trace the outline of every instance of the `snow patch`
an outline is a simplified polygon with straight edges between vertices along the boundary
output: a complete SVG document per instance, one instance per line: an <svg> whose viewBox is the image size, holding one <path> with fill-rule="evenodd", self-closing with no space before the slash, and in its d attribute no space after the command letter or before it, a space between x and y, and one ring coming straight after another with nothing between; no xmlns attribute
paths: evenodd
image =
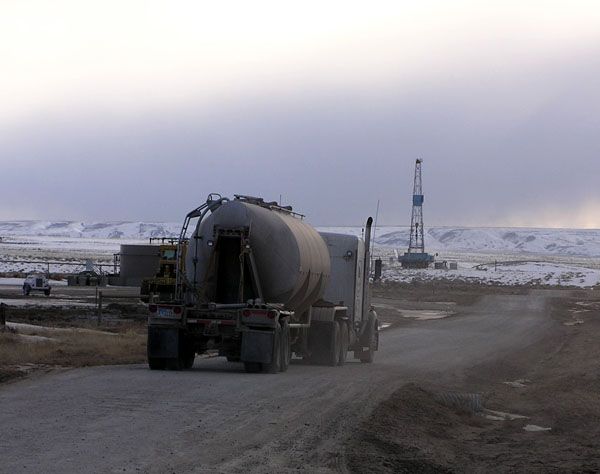
<svg viewBox="0 0 600 474"><path fill-rule="evenodd" d="M424 310L407 310L399 309L398 312L400 312L403 317L408 318L420 320L422 321L427 320L436 320L445 318L454 314L454 313L446 311Z"/></svg>
<svg viewBox="0 0 600 474"><path fill-rule="evenodd" d="M540 432L549 431L553 428L539 426L537 425L529 424L522 428L526 431L531 432Z"/></svg>
<svg viewBox="0 0 600 474"><path fill-rule="evenodd" d="M28 343L36 343L53 342L57 342L57 339L43 336L32 335L22 334L15 334L14 336L16 337L23 342Z"/></svg>
<svg viewBox="0 0 600 474"><path fill-rule="evenodd" d="M458 270L412 269L404 269L396 262L384 264L382 280L409 283L416 281L434 281L438 280L496 285L512 286L517 285L521 286L528 285L571 286L585 288L594 287L600 283L600 268L588 268L573 264L546 262L526 262L520 261L494 266L494 264L482 265L477 269L473 267L469 268L459 265Z"/></svg>
<svg viewBox="0 0 600 474"><path fill-rule="evenodd" d="M511 421L519 419L527 419L528 417L521 415L505 412L487 409L484 409L483 412L485 418L495 421Z"/></svg>
<svg viewBox="0 0 600 474"><path fill-rule="evenodd" d="M522 388L526 387L526 384L531 382L529 380L525 379L517 379L519 380L511 381L506 381L502 383L509 386L510 386L514 388Z"/></svg>

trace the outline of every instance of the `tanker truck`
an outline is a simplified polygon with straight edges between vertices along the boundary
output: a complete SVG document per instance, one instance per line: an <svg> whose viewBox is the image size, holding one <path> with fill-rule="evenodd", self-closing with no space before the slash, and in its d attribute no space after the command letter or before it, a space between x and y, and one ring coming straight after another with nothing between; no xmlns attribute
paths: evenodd
<svg viewBox="0 0 600 474"><path fill-rule="evenodd" d="M242 362L247 372L283 372L287 370L293 354L313 364L335 366L344 364L349 354L364 363L372 363L379 344L377 315L370 304L369 277L369 247L372 218L367 219L364 240L352 235L318 232L289 207L255 197L236 195L232 200L212 193L205 203L187 214L180 235L180 246L184 245L190 223L197 218L195 230L187 242L187 251L176 253L181 257L177 264L175 299L161 301L155 298L149 302L147 353L149 368L155 370L192 368L195 355L216 350L230 362Z"/></svg>

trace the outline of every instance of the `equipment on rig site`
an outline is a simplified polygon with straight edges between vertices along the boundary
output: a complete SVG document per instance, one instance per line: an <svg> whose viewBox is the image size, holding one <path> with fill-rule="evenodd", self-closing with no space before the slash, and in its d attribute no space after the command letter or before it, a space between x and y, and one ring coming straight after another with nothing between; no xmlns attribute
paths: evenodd
<svg viewBox="0 0 600 474"><path fill-rule="evenodd" d="M140 288L140 300L148 304L152 298L157 298L162 301L175 298L176 282L176 267L179 260L183 266L187 247L187 241L182 242L182 246L170 239L166 240L171 243L165 244L165 238L153 238L149 241L158 240L163 242L159 247L159 251L158 272L152 277L143 279Z"/></svg>
<svg viewBox="0 0 600 474"><path fill-rule="evenodd" d="M52 288L49 283L48 276L41 274L29 274L26 278L23 284L23 294L27 296L29 295L31 291L36 291L43 292L47 296L49 296Z"/></svg>
<svg viewBox="0 0 600 474"><path fill-rule="evenodd" d="M196 355L212 349L232 362L242 362L247 372L282 372L287 370L293 353L315 364L343 365L350 350L362 362L372 363L379 339L377 316L370 303L369 281L371 218L366 222L365 241L355 236L331 233L319 233L290 208L255 197L238 195L232 200L211 193L205 204L187 214L180 235L179 250L183 244L191 219L199 218L196 228L188 242L184 269L180 259L177 263L175 300L151 302L149 306L148 333L148 362L151 369L183 369L192 367Z"/></svg>
<svg viewBox="0 0 600 474"><path fill-rule="evenodd" d="M414 184L413 188L411 225L408 251L398 258L403 268L427 268L434 260L434 256L425 252L423 213L422 209L424 201L424 196L422 188L422 181L421 170L422 160L417 158L415 166Z"/></svg>

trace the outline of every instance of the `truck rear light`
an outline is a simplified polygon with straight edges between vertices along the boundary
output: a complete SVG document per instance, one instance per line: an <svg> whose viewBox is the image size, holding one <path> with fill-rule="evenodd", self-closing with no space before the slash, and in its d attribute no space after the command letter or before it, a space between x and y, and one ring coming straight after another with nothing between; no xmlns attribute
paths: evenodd
<svg viewBox="0 0 600 474"><path fill-rule="evenodd" d="M242 317L248 317L252 314L251 311L247 310L243 310L242 313Z"/></svg>
<svg viewBox="0 0 600 474"><path fill-rule="evenodd" d="M158 308L157 305L151 304L148 308L150 313L156 313Z"/></svg>
<svg viewBox="0 0 600 474"><path fill-rule="evenodd" d="M178 306L174 306L172 309L174 314L178 315L182 313L182 307Z"/></svg>
<svg viewBox="0 0 600 474"><path fill-rule="evenodd" d="M268 311L267 315L270 319L274 319L276 317L277 313L278 312L274 311L270 310L272 311Z"/></svg>

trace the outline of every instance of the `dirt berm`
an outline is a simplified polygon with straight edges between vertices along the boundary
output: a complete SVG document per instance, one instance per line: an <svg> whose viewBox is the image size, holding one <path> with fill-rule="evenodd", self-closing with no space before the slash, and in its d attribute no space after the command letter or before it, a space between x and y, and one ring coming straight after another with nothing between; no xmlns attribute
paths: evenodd
<svg viewBox="0 0 600 474"><path fill-rule="evenodd" d="M442 375L439 380L405 384L379 405L348 441L346 455L349 470L353 473L505 472L600 472L600 317L600 302L591 291L556 291L547 299L546 314L555 327L539 340L492 360L475 360L473 366L462 372Z"/></svg>

